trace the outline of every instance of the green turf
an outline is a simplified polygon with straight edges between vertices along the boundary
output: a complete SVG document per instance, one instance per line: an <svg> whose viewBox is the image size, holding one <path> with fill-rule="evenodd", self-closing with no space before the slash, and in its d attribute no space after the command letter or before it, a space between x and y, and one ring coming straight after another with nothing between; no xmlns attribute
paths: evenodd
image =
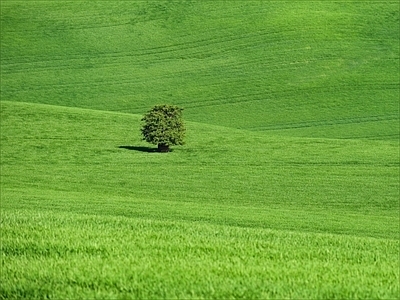
<svg viewBox="0 0 400 300"><path fill-rule="evenodd" d="M394 298L398 292L398 270L392 266L397 256L398 241L318 234L296 233L256 228L252 229L240 227L177 221L165 221L153 219L74 214L59 212L20 211L6 214L2 221L2 227L4 231L2 253L8 259L3 266L2 295L23 298L47 297L59 299L80 298L138 298L142 299L157 298L254 298L258 299L273 298L318 298L364 299L377 298Z"/></svg>
<svg viewBox="0 0 400 300"><path fill-rule="evenodd" d="M289 1L233 1L229 3L222 1L115 1L77 2L2 1L1 96L3 100L33 102L119 111L143 114L152 104L165 103L180 104L186 108L186 117L193 121L289 135L317 137L399 139L399 78L399 2L359 1Z"/></svg>
<svg viewBox="0 0 400 300"><path fill-rule="evenodd" d="M399 246L400 219L399 204L399 2L344 1L0 1L1 6L1 141L1 249L0 298L98 298L102 299L139 298L188 298L399 299ZM157 102L183 105L187 129L187 143L167 154L156 153L152 147L141 140L139 128L141 115Z"/></svg>
<svg viewBox="0 0 400 300"><path fill-rule="evenodd" d="M1 105L2 151L2 249L3 277L2 294L6 296L66 298L75 295L82 297L179 297L257 297L355 298L391 297L398 292L398 231L398 180L399 168L397 143L386 141L338 140L269 137L256 133L188 122L188 145L167 154L156 153L139 139L139 116L127 114L2 101ZM209 231L224 232L221 237L209 236ZM266 237L275 239L271 244L266 242ZM150 251L152 243L158 244L156 248ZM193 231L202 237L192 237ZM260 250L258 245L270 245ZM122 233L120 226L127 226Z"/></svg>

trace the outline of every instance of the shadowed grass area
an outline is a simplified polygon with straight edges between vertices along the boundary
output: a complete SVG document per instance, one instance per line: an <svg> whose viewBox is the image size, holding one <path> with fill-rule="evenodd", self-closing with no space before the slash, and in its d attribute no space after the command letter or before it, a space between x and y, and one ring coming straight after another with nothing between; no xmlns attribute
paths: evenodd
<svg viewBox="0 0 400 300"><path fill-rule="evenodd" d="M122 149L131 150L137 151L150 153L157 152L157 148L152 147L136 146L119 146L118 148Z"/></svg>

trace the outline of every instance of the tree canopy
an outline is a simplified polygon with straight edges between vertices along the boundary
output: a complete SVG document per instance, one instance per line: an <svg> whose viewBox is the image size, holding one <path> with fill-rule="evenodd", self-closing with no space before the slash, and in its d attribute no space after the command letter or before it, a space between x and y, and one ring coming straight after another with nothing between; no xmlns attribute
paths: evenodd
<svg viewBox="0 0 400 300"><path fill-rule="evenodd" d="M163 152L169 152L171 145L184 145L185 129L182 117L183 108L173 105L168 105L164 104L155 106L143 116L142 120L144 123L141 129L143 135L143 139L151 144L158 145L158 151Z"/></svg>

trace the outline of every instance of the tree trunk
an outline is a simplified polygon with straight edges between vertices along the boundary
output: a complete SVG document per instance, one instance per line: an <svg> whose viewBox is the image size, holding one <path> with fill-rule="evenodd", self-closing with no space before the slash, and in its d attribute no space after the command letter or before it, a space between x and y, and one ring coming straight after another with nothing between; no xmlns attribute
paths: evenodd
<svg viewBox="0 0 400 300"><path fill-rule="evenodd" d="M169 145L163 144L158 144L158 152L169 152L170 150Z"/></svg>

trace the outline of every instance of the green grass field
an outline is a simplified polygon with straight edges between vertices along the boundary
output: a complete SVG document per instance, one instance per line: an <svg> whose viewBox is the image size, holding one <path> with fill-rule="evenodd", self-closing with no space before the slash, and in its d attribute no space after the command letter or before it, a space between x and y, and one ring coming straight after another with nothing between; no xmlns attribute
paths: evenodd
<svg viewBox="0 0 400 300"><path fill-rule="evenodd" d="M399 2L393 1L160 1L1 1L1 132L1 248L0 298L101 299L215 298L298 299L400 299L400 255L399 40ZM187 130L186 144L167 154L153 152L152 146L142 141L139 130L141 117L152 105L162 103L183 106Z"/></svg>

